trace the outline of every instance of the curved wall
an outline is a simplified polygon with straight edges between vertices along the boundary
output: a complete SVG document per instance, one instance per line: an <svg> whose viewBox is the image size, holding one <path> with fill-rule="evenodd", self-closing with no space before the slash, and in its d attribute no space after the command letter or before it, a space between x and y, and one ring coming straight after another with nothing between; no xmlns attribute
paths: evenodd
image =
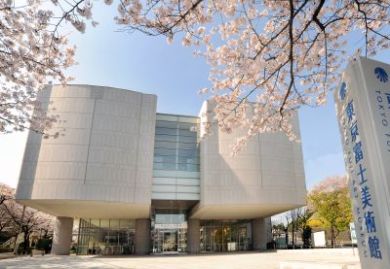
<svg viewBox="0 0 390 269"><path fill-rule="evenodd" d="M55 215L66 216L101 216L116 217L115 212L122 217L147 217L150 213L153 155L157 96L132 91L106 87L83 85L68 85L67 87L57 86L51 86L42 92L39 99L43 105L51 109L60 117L53 130L60 130L62 135L58 138L43 139L41 135L30 132L27 143L16 198L27 204Z"/></svg>
<svg viewBox="0 0 390 269"><path fill-rule="evenodd" d="M199 205L192 210L192 218L209 219L238 219L264 217L270 216L305 204L306 189L301 147L299 143L289 141L283 133L262 134L251 138L246 146L235 156L231 156L232 146L236 140L244 134L245 130L234 131L230 134L222 132L215 123L211 128L212 134L201 140L200 144L201 176L201 197ZM200 113L202 122L211 122L214 115L213 111L214 105L212 100L204 103ZM299 136L298 115L294 123L294 128Z"/></svg>

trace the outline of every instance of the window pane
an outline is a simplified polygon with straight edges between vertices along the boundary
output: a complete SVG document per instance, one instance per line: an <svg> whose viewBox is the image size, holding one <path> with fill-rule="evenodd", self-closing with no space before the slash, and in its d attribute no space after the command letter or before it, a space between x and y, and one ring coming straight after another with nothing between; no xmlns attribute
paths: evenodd
<svg viewBox="0 0 390 269"><path fill-rule="evenodd" d="M110 219L110 228L119 228L119 220L117 219Z"/></svg>
<svg viewBox="0 0 390 269"><path fill-rule="evenodd" d="M192 131L189 129L179 129L179 135L181 136L185 136L196 137L197 135L197 133Z"/></svg>
<svg viewBox="0 0 390 269"><path fill-rule="evenodd" d="M176 142L177 138L177 136L175 135L163 135L159 134L161 135L156 135L155 137L155 141L161 141Z"/></svg>
<svg viewBox="0 0 390 269"><path fill-rule="evenodd" d="M107 219L101 219L100 222L100 227L108 228L109 226L109 220Z"/></svg>
<svg viewBox="0 0 390 269"><path fill-rule="evenodd" d="M177 142L166 142L156 141L155 143L155 147L158 148L162 148L175 149L177 144L175 143Z"/></svg>
<svg viewBox="0 0 390 269"><path fill-rule="evenodd" d="M199 171L199 165L189 164L178 164L178 170L183 171Z"/></svg>
<svg viewBox="0 0 390 269"><path fill-rule="evenodd" d="M94 227L100 227L100 220L98 219L91 219L91 226Z"/></svg>
<svg viewBox="0 0 390 269"><path fill-rule="evenodd" d="M159 148L155 148L155 155L166 155L175 156L176 154L176 149L171 149Z"/></svg>
<svg viewBox="0 0 390 269"><path fill-rule="evenodd" d="M178 145L179 149L192 149L196 150L198 147L196 143L179 143Z"/></svg>
<svg viewBox="0 0 390 269"><path fill-rule="evenodd" d="M192 157L199 156L199 151L196 149L179 149L179 156L186 157Z"/></svg>
<svg viewBox="0 0 390 269"><path fill-rule="evenodd" d="M177 127L177 121L169 121L161 120L157 120L156 123L156 127L175 128L174 129L178 128Z"/></svg>
<svg viewBox="0 0 390 269"><path fill-rule="evenodd" d="M176 170L176 164L174 163L154 163L153 166L154 169L157 170Z"/></svg>
<svg viewBox="0 0 390 269"><path fill-rule="evenodd" d="M162 162L171 163L176 163L176 156L171 156L157 155L159 156L154 156L154 162L158 163Z"/></svg>
<svg viewBox="0 0 390 269"><path fill-rule="evenodd" d="M179 142L190 143L198 144L197 143L197 136L179 136Z"/></svg>
<svg viewBox="0 0 390 269"><path fill-rule="evenodd" d="M178 163L189 164L199 164L199 158L197 157L183 157L179 156Z"/></svg>
<svg viewBox="0 0 390 269"><path fill-rule="evenodd" d="M176 135L177 133L177 131L178 130L169 128L165 128L157 127L155 133L159 135L161 134L164 135Z"/></svg>

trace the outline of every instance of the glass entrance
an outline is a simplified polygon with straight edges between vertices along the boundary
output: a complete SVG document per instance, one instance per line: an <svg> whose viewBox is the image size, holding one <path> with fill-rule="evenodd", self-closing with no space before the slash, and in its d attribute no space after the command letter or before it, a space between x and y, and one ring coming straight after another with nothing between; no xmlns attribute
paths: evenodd
<svg viewBox="0 0 390 269"><path fill-rule="evenodd" d="M153 253L167 254L171 253L186 252L186 229L154 229L153 248Z"/></svg>
<svg viewBox="0 0 390 269"><path fill-rule="evenodd" d="M152 216L152 252L154 253L165 254L182 252L186 252L187 234L187 223L185 218L185 214L181 213L174 213L162 211Z"/></svg>
<svg viewBox="0 0 390 269"><path fill-rule="evenodd" d="M178 244L177 239L178 241L177 231L173 231L164 231L162 232L163 244L163 252L177 252L178 250Z"/></svg>

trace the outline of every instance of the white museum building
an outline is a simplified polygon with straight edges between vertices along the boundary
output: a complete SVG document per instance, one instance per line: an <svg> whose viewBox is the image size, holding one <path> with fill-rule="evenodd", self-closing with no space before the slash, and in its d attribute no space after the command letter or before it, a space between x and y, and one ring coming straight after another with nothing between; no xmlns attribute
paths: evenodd
<svg viewBox="0 0 390 269"><path fill-rule="evenodd" d="M238 131L228 134L219 130L216 124L211 125L211 135L200 140L203 123L213 119L212 102L204 102L198 116L191 116L156 113L157 96L123 89L88 85L51 85L40 94L39 99L44 109L60 117L51 131L58 131L62 134L57 138L45 138L40 134L30 131L27 142L16 197L22 204L56 216L56 222L52 250L53 254L69 254L71 250L79 254L119 255L161 253L194 253L257 250L265 249L267 242L272 241L270 216L305 204L306 191L301 144L289 141L283 133L271 133L254 136L237 156L231 156L231 146L243 133ZM294 119L295 132L299 135L298 115Z"/></svg>

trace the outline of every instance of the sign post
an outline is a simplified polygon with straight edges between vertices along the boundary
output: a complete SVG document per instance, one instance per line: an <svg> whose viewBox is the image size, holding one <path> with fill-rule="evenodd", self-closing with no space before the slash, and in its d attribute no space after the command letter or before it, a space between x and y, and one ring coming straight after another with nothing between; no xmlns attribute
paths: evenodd
<svg viewBox="0 0 390 269"><path fill-rule="evenodd" d="M362 268L379 269L390 268L390 76L390 65L364 58L360 58L349 64L343 75L341 84L335 94L336 107L344 152L344 158L349 178L349 185L351 194L358 249Z"/></svg>

